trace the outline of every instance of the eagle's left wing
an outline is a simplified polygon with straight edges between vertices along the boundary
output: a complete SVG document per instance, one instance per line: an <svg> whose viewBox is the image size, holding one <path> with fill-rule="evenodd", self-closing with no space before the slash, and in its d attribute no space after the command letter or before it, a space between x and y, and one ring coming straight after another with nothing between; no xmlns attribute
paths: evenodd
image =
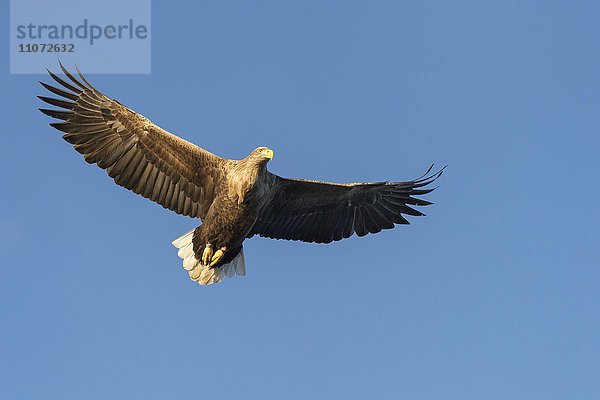
<svg viewBox="0 0 600 400"><path fill-rule="evenodd" d="M50 124L66 134L62 137L82 154L87 162L103 168L116 183L173 211L186 216L204 218L215 198L219 182L225 176L227 167L232 161L217 156L159 127L143 116L105 95L88 83L80 72L78 80L60 64L61 68L72 84L49 71L50 75L61 87L56 87L40 82L47 89L61 98L38 96L43 101L62 109L39 109L45 114L64 121Z"/></svg>
<svg viewBox="0 0 600 400"><path fill-rule="evenodd" d="M420 189L432 183L442 174L443 169L428 176L433 166L422 177L406 182L379 182L340 184L316 181L282 178L272 174L274 183L271 189L271 200L262 211L248 237L257 234L264 237L277 239L298 240L306 242L328 243L350 237L355 233L359 236L379 232L383 229L393 228L395 224L410 224L403 215L420 216L425 215L409 206L425 206L433 203L413 197L429 193L434 189Z"/></svg>

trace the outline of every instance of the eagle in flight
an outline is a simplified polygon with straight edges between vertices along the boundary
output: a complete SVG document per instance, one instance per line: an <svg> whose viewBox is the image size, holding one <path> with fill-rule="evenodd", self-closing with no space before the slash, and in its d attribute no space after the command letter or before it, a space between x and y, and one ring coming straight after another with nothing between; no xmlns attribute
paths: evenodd
<svg viewBox="0 0 600 400"><path fill-rule="evenodd" d="M222 158L164 130L146 118L95 89L77 69L79 80L61 64L66 80L47 70L59 87L40 82L42 86L60 98L37 96L43 101L60 109L40 109L44 114L62 121L51 123L88 163L98 165L118 184L179 214L203 220L201 225L173 241L191 279L202 285L217 283L228 277L247 274L242 246L245 239L257 235L268 238L320 243L328 243L350 237L355 233L359 237L392 228L397 224L410 224L404 215L419 216L425 215L412 207L433 204L416 197L431 192L434 188L425 188L442 174L443 169L431 174L432 166L419 179L403 182L330 183L312 180L282 178L268 171L267 164L273 157L273 150L260 146L240 161Z"/></svg>

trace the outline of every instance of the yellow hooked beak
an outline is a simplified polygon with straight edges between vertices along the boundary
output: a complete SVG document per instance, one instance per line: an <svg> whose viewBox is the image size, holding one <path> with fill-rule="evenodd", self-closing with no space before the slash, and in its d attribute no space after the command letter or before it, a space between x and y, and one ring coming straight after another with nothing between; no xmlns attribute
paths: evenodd
<svg viewBox="0 0 600 400"><path fill-rule="evenodd" d="M270 160L271 159L273 158L274 154L273 150L269 149L265 149L263 153L264 157L265 157Z"/></svg>

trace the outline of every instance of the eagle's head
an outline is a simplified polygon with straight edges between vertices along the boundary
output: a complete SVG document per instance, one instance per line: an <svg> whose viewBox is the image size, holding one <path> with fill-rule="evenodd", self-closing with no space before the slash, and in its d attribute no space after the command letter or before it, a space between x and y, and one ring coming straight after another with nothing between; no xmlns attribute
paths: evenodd
<svg viewBox="0 0 600 400"><path fill-rule="evenodd" d="M273 150L270 149L266 147L258 147L250 154L250 158L260 164L265 163L266 163L273 158L274 154Z"/></svg>

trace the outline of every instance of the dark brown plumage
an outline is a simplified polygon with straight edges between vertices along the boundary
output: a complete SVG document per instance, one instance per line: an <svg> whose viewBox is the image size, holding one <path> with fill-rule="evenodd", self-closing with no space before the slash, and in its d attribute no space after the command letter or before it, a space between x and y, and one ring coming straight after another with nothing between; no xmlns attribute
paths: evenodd
<svg viewBox="0 0 600 400"><path fill-rule="evenodd" d="M179 214L202 219L202 225L174 241L192 279L202 284L214 283L234 274L246 274L242 246L244 239L256 235L270 238L322 243L328 243L350 237L355 233L360 236L409 223L403 215L418 216L425 215L412 207L432 204L413 196L426 194L434 190L424 188L442 175L443 169L430 175L431 167L421 178L406 182L376 182L341 184L307 180L282 178L267 171L266 164L274 155L270 149L259 147L242 160L230 160L219 157L160 128L146 118L96 90L77 69L79 80L60 64L68 82L48 70L50 75L61 87L56 87L40 82L46 89L61 98L38 96L41 100L60 109L40 109L44 114L63 121L50 124L66 134L62 136L90 163L97 164L118 184Z"/></svg>

